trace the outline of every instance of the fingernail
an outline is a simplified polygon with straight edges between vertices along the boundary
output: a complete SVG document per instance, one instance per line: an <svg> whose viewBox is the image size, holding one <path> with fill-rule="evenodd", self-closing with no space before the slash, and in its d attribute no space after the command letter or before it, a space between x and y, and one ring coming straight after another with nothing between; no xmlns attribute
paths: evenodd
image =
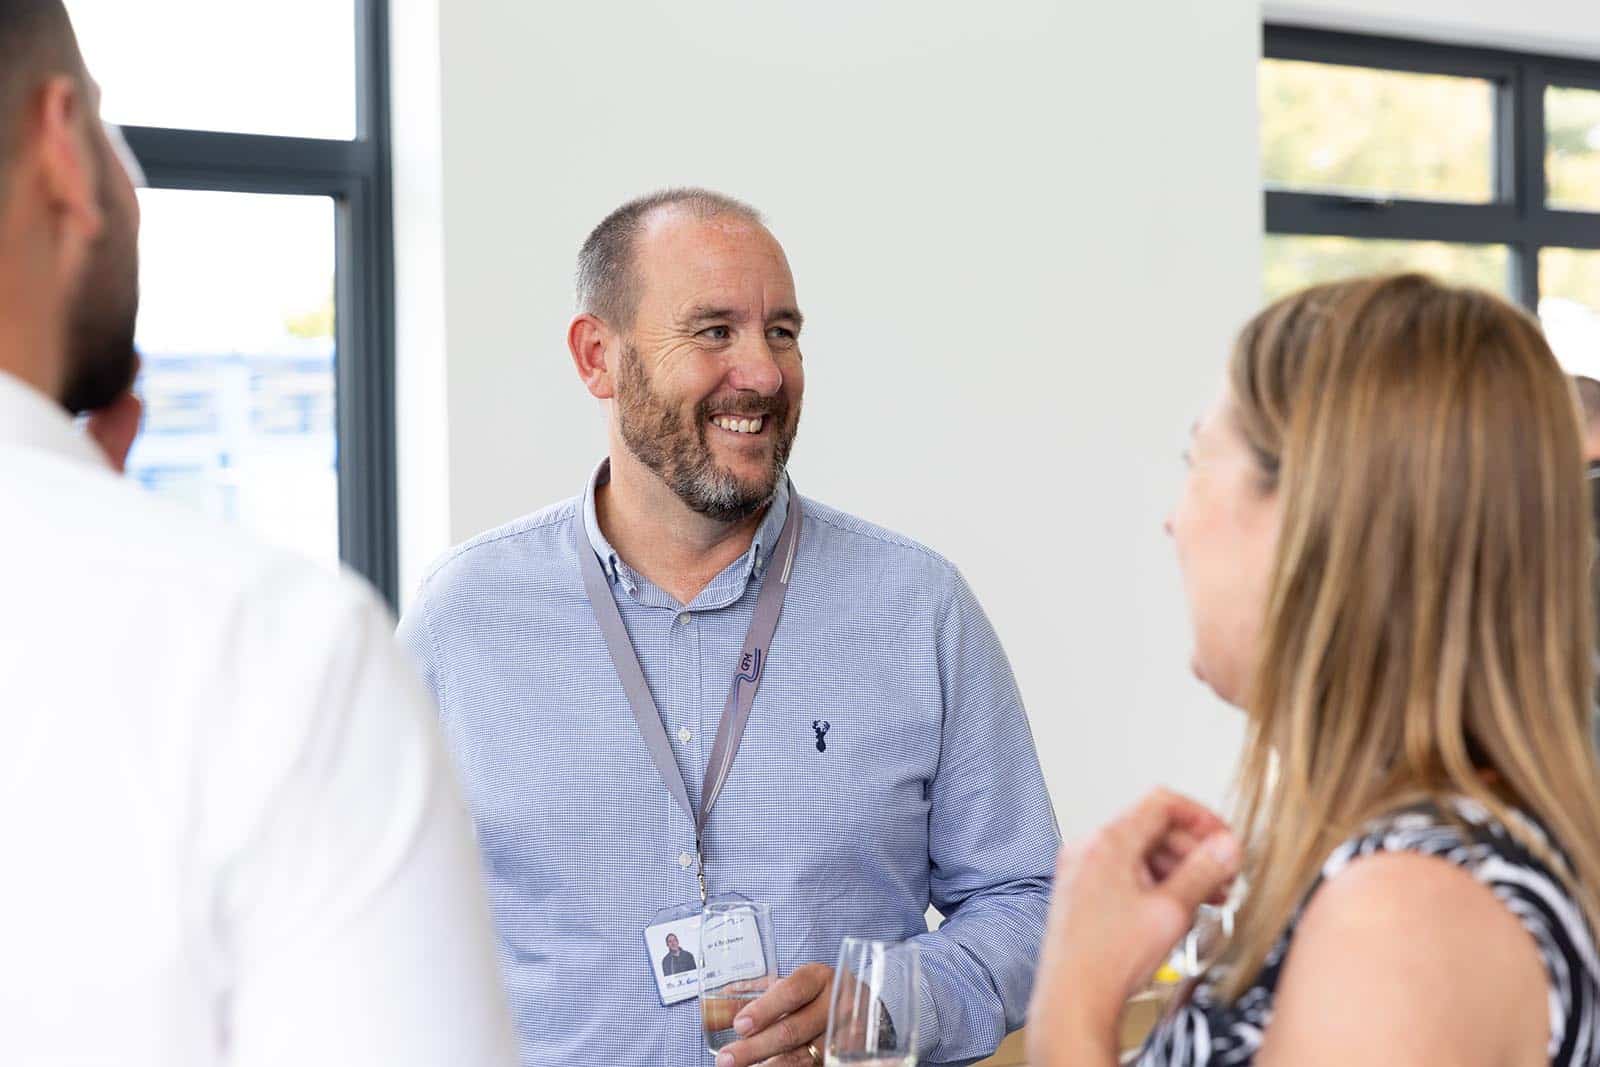
<svg viewBox="0 0 1600 1067"><path fill-rule="evenodd" d="M1240 856L1239 843L1231 832L1223 831L1211 836L1206 842L1204 847L1218 864L1231 871L1237 866Z"/></svg>
<svg viewBox="0 0 1600 1067"><path fill-rule="evenodd" d="M747 1036L755 1029L755 1025L752 1019L746 1016L741 1015L734 1020L734 1028L737 1033L742 1036Z"/></svg>
<svg viewBox="0 0 1600 1067"><path fill-rule="evenodd" d="M733 1067L734 1061L733 1054L724 1052L719 1054L716 1060L716 1067Z"/></svg>

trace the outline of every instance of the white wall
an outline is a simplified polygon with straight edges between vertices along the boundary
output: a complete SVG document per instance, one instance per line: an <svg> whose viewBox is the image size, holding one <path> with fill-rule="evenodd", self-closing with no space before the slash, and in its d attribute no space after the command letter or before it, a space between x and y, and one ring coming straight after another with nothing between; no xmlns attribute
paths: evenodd
<svg viewBox="0 0 1600 1067"><path fill-rule="evenodd" d="M1267 0L1264 14L1271 21L1356 32L1377 33L1447 42L1577 56L1600 56L1600 4L1592 0L1453 0Z"/></svg>
<svg viewBox="0 0 1600 1067"><path fill-rule="evenodd" d="M394 132L392 155L396 268L397 445L400 579L402 603L407 602L419 583L422 567L453 541L450 508L450 423L447 404L449 374L445 315L442 78L438 0L396 0L392 5L390 47L392 68L391 105Z"/></svg>
<svg viewBox="0 0 1600 1067"><path fill-rule="evenodd" d="M958 562L989 609L1016 665L1065 831L1079 832L1159 780L1220 800L1238 741L1237 721L1188 678L1185 611L1161 520L1178 486L1185 428L1213 394L1232 332L1258 299L1260 230L1255 104L1258 9L1248 0L1167 0L1160 7L1011 0L996 3L690 0L532 4L521 0L395 0L397 113L399 184L401 255L442 256L443 307L425 266L401 275L402 345L403 432L425 435L404 459L407 584L450 541L575 493L602 450L601 415L575 378L564 348L573 255L588 228L630 195L675 182L711 185L759 205L788 249L807 317L808 405L793 470L803 492L916 536ZM410 53L435 41L435 68Z"/></svg>

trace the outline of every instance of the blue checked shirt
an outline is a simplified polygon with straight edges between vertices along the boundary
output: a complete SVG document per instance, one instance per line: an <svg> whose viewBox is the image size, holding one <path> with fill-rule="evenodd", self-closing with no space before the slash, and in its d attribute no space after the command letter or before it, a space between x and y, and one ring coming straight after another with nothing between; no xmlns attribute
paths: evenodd
<svg viewBox="0 0 1600 1067"><path fill-rule="evenodd" d="M924 967L921 1050L924 1064L962 1064L984 1057L1023 1022L1046 914L1059 836L1022 703L999 639L954 566L907 539L806 499L793 578L741 748L705 832L710 893L738 892L771 905L781 972L810 961L834 965L844 936L918 940ZM426 580L400 631L437 699L474 815L524 1064L697 1065L707 1064L697 1001L662 1007L642 931L662 909L698 901L693 822L671 799L642 740L584 591L572 533L579 522L602 563L696 807L709 754L766 566L789 506L781 493L748 551L685 607L623 563L598 531L592 481L585 495L477 537L447 555ZM930 902L948 919L936 933L924 921Z"/></svg>

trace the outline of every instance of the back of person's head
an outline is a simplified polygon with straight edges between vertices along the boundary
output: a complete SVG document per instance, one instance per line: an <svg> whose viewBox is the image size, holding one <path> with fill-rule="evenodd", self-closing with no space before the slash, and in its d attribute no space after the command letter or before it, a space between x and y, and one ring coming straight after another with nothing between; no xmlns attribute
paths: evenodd
<svg viewBox="0 0 1600 1067"><path fill-rule="evenodd" d="M1598 532L1600 532L1600 381L1583 375L1575 375L1572 380L1577 397L1584 441L1583 455L1586 462L1591 512ZM1593 575L1593 585L1597 603L1600 603L1600 570ZM1600 718L1596 719L1595 728L1600 732Z"/></svg>
<svg viewBox="0 0 1600 1067"><path fill-rule="evenodd" d="M1600 382L1590 377L1580 375L1573 378L1573 382L1578 398L1583 425L1584 451L1585 458L1591 462L1600 461Z"/></svg>
<svg viewBox="0 0 1600 1067"><path fill-rule="evenodd" d="M91 106L89 81L69 18L61 0L0 0L0 198L10 194L12 173L36 132L37 96L52 78L66 79L75 85L84 108ZM87 117L95 117L92 108Z"/></svg>
<svg viewBox="0 0 1600 1067"><path fill-rule="evenodd" d="M49 74L67 74L81 79L84 75L83 65L69 17L62 0L0 0L0 92L3 96L5 115L8 121L19 112L21 97L37 88L39 83Z"/></svg>
<svg viewBox="0 0 1600 1067"><path fill-rule="evenodd" d="M133 337L137 305L137 255L138 207L130 178L98 113L98 90L86 71L62 0L0 0L0 270L7 273L5 316L53 319L37 323L36 335L63 338L64 347L48 368L33 367L27 377L71 412L104 407L128 387L137 368ZM0 352L0 369L9 369L3 360L24 357Z"/></svg>
<svg viewBox="0 0 1600 1067"><path fill-rule="evenodd" d="M1533 318L1497 297L1410 274L1315 287L1271 305L1243 330L1229 371L1238 422L1267 482L1281 495L1282 521L1248 709L1249 738L1240 771L1241 824L1250 842L1245 874L1249 890L1229 952L1227 990L1236 994L1252 978L1330 851L1370 818L1420 800L1456 795L1475 799L1515 828L1514 807L1542 822L1570 859L1570 887L1600 928L1600 776L1589 740L1594 622L1588 586L1593 536L1572 390ZM1529 836L1526 844L1561 871L1561 861Z"/></svg>

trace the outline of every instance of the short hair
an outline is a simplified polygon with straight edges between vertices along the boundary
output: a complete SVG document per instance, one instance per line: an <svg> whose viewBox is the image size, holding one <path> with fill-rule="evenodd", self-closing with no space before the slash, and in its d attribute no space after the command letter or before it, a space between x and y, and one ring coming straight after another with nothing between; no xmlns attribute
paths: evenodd
<svg viewBox="0 0 1600 1067"><path fill-rule="evenodd" d="M686 209L702 220L733 214L759 226L765 223L758 210L734 198L702 188L686 187L661 190L629 201L608 214L589 234L579 252L576 274L576 297L579 310L599 317L617 329L631 326L640 295L634 260L636 239L650 216L658 210L675 207Z"/></svg>
<svg viewBox="0 0 1600 1067"><path fill-rule="evenodd" d="M1575 376L1574 381L1584 422L1584 431L1586 436L1600 432L1600 381L1586 376Z"/></svg>
<svg viewBox="0 0 1600 1067"><path fill-rule="evenodd" d="M47 77L63 74L85 81L86 73L71 22L62 0L0 0L0 163L9 164L17 151L21 113L29 97Z"/></svg>

